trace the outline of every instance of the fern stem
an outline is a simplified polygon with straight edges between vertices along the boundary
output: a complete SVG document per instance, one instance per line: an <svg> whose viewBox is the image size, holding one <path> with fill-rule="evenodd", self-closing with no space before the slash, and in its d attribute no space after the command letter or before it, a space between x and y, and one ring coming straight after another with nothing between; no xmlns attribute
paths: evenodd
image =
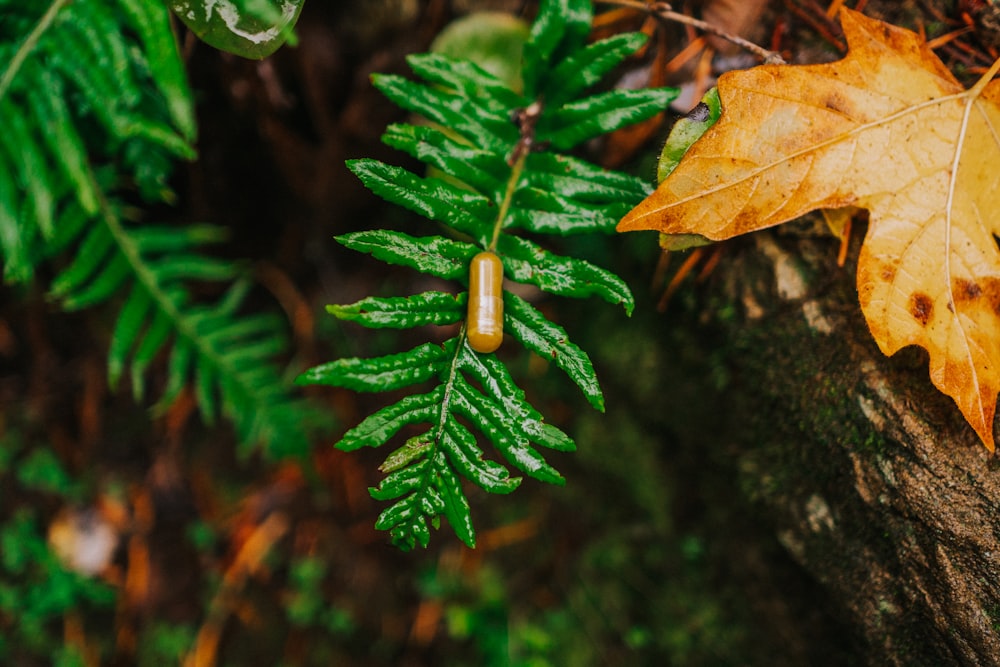
<svg viewBox="0 0 1000 667"><path fill-rule="evenodd" d="M143 257L139 247L107 200L93 172L88 169L88 174L99 200L100 215L117 245L118 250L124 256L137 280L154 300L155 306L165 314L173 324L177 337L188 340L201 358L208 359L222 377L235 379L235 384L244 396L254 397L254 391L246 386L239 370L214 346L207 343L204 336L200 335L192 321L170 297L157 277ZM213 415L203 414L207 422Z"/></svg>
<svg viewBox="0 0 1000 667"><path fill-rule="evenodd" d="M496 220L494 224L491 240L488 249L490 252L494 252L496 248L500 234L504 226L504 222L511 205L513 197L517 189L518 184L525 165L526 159L529 151L523 150L517 152L516 158L511 166L511 171L507 183L503 199L499 208Z"/></svg>
<svg viewBox="0 0 1000 667"><path fill-rule="evenodd" d="M58 13L69 0L54 0L53 2L11 59L0 80L0 101L4 98L13 81L27 57L33 50L38 41L54 20Z"/></svg>
<svg viewBox="0 0 1000 667"><path fill-rule="evenodd" d="M436 449L444 431L449 411L449 406L453 389L458 371L458 362L463 347L466 343L466 334L467 324L463 323L449 368L447 380L445 382L445 388L441 403L441 409L439 415L439 419L434 440L434 451L431 452L431 458L436 453Z"/></svg>

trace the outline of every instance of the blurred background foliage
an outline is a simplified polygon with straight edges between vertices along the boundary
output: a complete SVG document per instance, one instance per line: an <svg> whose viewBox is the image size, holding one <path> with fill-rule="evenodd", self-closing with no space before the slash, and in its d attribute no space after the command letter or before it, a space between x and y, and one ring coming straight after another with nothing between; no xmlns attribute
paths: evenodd
<svg viewBox="0 0 1000 667"><path fill-rule="evenodd" d="M4 288L0 298L0 663L16 665L445 665L826 665L850 640L816 584L801 572L748 501L727 458L728 356L742 352L714 338L731 305L716 299L711 281L687 280L662 313L656 312L657 289L647 288L659 257L653 236L637 237L565 240L561 251L610 267L626 277L640 300L632 320L603 303L539 302L593 358L606 395L607 414L591 414L573 387L537 357L509 360L534 404L579 443L579 452L552 458L569 482L562 490L527 481L515 496L488 499L470 489L480 546L470 551L444 532L424 551L402 555L372 528L380 507L367 493L378 481L381 452L339 453L321 441L304 460L277 462L239 455L229 427L199 423L189 395L153 420L127 396L109 392L104 377L109 324L97 312L55 313L37 287ZM210 221L232 230L224 253L254 259L254 275L291 319L297 365L304 367L333 357L375 355L406 348L397 332L367 332L322 314L323 305L435 287L410 284L414 275L346 251L331 240L337 234L378 227L426 231L429 224L374 198L343 166L348 157L402 160L379 142L381 131L401 114L368 85L371 72L405 72L404 56L427 48L449 21L475 8L532 17L534 3L511 0L311 0L302 9L296 45L259 62L240 59L200 43L178 26L199 116L199 158L175 174L178 207L156 211L163 218ZM666 131L661 119L638 135L620 135L590 146L588 158L653 176L651 150ZM318 388L311 397L346 426L377 408L383 399ZM648 65L675 57L691 38L674 25L624 75L651 77ZM777 8L790 50L817 41L790 12ZM643 27L638 15L621 15L625 30Z"/></svg>

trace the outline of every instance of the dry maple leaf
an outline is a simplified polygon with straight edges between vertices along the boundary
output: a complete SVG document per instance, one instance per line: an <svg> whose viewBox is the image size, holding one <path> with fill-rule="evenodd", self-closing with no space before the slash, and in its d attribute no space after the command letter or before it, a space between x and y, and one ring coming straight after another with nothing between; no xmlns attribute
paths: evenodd
<svg viewBox="0 0 1000 667"><path fill-rule="evenodd" d="M620 222L618 231L653 229L670 234L699 234L716 241L785 222L815 209L855 205L870 210L870 222L858 262L858 292L864 316L881 350L888 356L910 344L927 349L932 383L952 398L989 450L994 450L993 422L1000 383L1000 252L993 235L1000 233L1000 81L991 83L1000 61L973 88L966 90L916 34L843 8L840 17L850 50L844 59L829 64L802 66L765 66L724 74L718 85L723 111L720 121L695 144L660 187Z"/></svg>

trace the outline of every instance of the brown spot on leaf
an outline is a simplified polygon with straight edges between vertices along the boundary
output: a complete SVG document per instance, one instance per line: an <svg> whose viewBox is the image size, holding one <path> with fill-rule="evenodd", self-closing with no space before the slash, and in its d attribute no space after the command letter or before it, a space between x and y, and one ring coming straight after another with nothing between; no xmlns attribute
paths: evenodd
<svg viewBox="0 0 1000 667"><path fill-rule="evenodd" d="M1000 315L1000 278L994 277L986 277L979 280L978 285L983 296L990 305L995 314Z"/></svg>
<svg viewBox="0 0 1000 667"><path fill-rule="evenodd" d="M910 313L921 326L926 326L930 319L933 313L933 302L927 294L920 292L914 292L909 299L908 308Z"/></svg>
<svg viewBox="0 0 1000 667"><path fill-rule="evenodd" d="M882 280L887 283L891 283L894 279L896 275L896 266L888 264L882 264L881 266L879 275Z"/></svg>
<svg viewBox="0 0 1000 667"><path fill-rule="evenodd" d="M981 287L977 283L961 278L955 278L952 284L952 292L956 301L959 302L971 301L981 296L983 292Z"/></svg>
<svg viewBox="0 0 1000 667"><path fill-rule="evenodd" d="M844 96L839 91L833 90L825 98L823 103L826 108L837 113L847 116L851 116L849 105Z"/></svg>

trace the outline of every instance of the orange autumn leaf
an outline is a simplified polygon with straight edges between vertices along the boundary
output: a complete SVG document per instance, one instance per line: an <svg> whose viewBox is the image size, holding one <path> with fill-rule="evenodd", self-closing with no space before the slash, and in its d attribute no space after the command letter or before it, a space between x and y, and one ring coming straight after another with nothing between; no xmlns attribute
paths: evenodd
<svg viewBox="0 0 1000 667"><path fill-rule="evenodd" d="M696 234L718 240L779 224L816 209L854 205L870 210L870 222L858 261L858 292L864 316L881 350L888 356L911 344L928 350L931 381L953 399L988 449L994 450L993 422L1000 385L1000 252L993 235L1000 234L1000 81L989 83L1000 62L970 90L966 90L916 34L843 8L840 17L850 50L844 59L829 64L802 66L764 66L725 74L718 82L723 116L689 151L656 191L619 222L618 231L653 229L669 234Z"/></svg>

